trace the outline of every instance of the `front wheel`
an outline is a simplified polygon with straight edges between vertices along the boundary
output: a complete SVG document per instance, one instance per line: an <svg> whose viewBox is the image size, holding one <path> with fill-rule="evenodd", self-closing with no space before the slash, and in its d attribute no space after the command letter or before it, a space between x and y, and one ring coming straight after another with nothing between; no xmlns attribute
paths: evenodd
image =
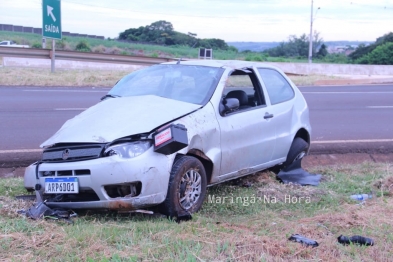
<svg viewBox="0 0 393 262"><path fill-rule="evenodd" d="M207 182L205 170L203 165L197 158L190 156L183 156L177 159L172 168L168 188L167 196L165 200L161 205L161 211L170 217L177 217L187 213L191 214L197 212L201 207L205 198L206 192L206 186Z"/></svg>

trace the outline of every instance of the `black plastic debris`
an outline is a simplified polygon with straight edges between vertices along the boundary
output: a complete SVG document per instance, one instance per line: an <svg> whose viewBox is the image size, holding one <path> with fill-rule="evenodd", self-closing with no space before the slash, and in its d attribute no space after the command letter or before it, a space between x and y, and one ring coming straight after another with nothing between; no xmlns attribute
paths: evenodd
<svg viewBox="0 0 393 262"><path fill-rule="evenodd" d="M176 222L179 223L183 221L187 221L192 220L192 216L191 215L188 211L182 210L183 211L179 211L177 217L175 219Z"/></svg>
<svg viewBox="0 0 393 262"><path fill-rule="evenodd" d="M318 241L313 240L298 234L293 234L292 236L287 239L294 242L297 242L303 244L301 245L308 246L317 247L320 245L316 242Z"/></svg>
<svg viewBox="0 0 393 262"><path fill-rule="evenodd" d="M374 244L374 243L373 239L357 235L351 236L353 237L348 237L341 235L337 238L339 243L344 245L348 245L352 243L355 244L369 246L373 246Z"/></svg>
<svg viewBox="0 0 393 262"><path fill-rule="evenodd" d="M276 176L277 178L285 184L290 183L298 184L303 185L307 185L318 186L321 178L322 176L319 174L311 174L303 169L301 166L301 158L279 172Z"/></svg>
<svg viewBox="0 0 393 262"><path fill-rule="evenodd" d="M47 219L62 220L68 223L73 223L73 221L69 219L77 214L73 212L61 209L52 209L45 204L39 191L36 191L36 203L28 209L26 210L20 210L16 213L26 215L26 217L30 218L35 220L44 218ZM23 197L19 197L19 199L23 199ZM31 199L31 196L29 196L29 199Z"/></svg>

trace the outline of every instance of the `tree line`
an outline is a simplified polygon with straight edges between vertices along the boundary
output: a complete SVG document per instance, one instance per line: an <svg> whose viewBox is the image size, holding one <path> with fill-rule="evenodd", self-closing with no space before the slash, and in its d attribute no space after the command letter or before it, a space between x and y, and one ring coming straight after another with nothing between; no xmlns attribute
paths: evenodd
<svg viewBox="0 0 393 262"><path fill-rule="evenodd" d="M149 25L136 28L130 28L120 33L118 39L136 42L147 43L172 46L176 45L183 46L188 46L198 48L208 48L238 52L236 48L227 44L224 40L215 38L203 39L197 38L197 34L189 32L186 34L175 31L172 23L164 20L160 20ZM342 63L371 64L393 64L393 33L389 33L377 39L375 43L369 45L361 44L347 57L342 54L329 54L326 45L318 32L314 32L313 36L312 57L325 62ZM276 47L264 50L262 56L295 58L302 59L309 57L309 38L307 34L303 34L298 37L295 35L290 35L287 41L281 43Z"/></svg>
<svg viewBox="0 0 393 262"><path fill-rule="evenodd" d="M237 51L235 47L229 46L224 40L215 38L203 39L197 38L197 34L189 32L186 34L175 31L173 25L169 21L161 20L146 26L141 26L137 28L130 28L120 33L118 39L121 40L126 40L135 42L139 42L155 44L172 46L173 45L184 45L192 47L210 48L215 49Z"/></svg>
<svg viewBox="0 0 393 262"><path fill-rule="evenodd" d="M314 32L313 43L312 57L319 59L325 62L362 64L393 65L393 33L391 32L376 39L375 43L369 45L361 44L347 57L342 54L328 54L327 45L323 43L323 39L320 37L318 32ZM265 50L264 53L272 57L307 58L309 53L309 40L308 35L304 34L299 37L292 35L289 37L287 42L282 42L279 46Z"/></svg>
<svg viewBox="0 0 393 262"><path fill-rule="evenodd" d="M307 58L309 55L309 37L305 34L303 34L299 37L293 35L289 36L287 42L281 42L278 46L273 48L267 49L263 52L273 57L286 57L303 58ZM318 32L313 33L312 57L322 58L326 56L328 52L327 51L327 46L323 42L323 40Z"/></svg>
<svg viewBox="0 0 393 262"><path fill-rule="evenodd" d="M363 44L359 45L354 52L348 55L352 62L359 64L374 64L389 65L393 65L393 33L391 32L376 39L376 42L367 46Z"/></svg>

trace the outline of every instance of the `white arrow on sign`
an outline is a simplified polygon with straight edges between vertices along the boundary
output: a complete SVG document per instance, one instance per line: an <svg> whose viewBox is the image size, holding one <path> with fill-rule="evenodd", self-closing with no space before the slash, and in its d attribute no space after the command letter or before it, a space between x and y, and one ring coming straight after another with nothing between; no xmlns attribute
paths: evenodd
<svg viewBox="0 0 393 262"><path fill-rule="evenodd" d="M53 7L52 7L48 5L47 6L47 13L48 17L50 15L52 18L55 23L56 21L56 19L53 13L52 14Z"/></svg>

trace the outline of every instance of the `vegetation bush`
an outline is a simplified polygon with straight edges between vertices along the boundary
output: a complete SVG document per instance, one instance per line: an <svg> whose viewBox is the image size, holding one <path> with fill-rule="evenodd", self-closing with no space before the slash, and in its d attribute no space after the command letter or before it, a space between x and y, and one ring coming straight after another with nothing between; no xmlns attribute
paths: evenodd
<svg viewBox="0 0 393 262"><path fill-rule="evenodd" d="M42 48L42 44L38 42L32 42L34 43L30 46L33 48Z"/></svg>
<svg viewBox="0 0 393 262"><path fill-rule="evenodd" d="M315 61L326 63L344 64L346 64L350 62L348 58L345 54L327 54L325 57L319 58Z"/></svg>
<svg viewBox="0 0 393 262"><path fill-rule="evenodd" d="M384 36L377 38L376 42L372 44L367 46L363 44L358 46L354 52L349 55L349 57L352 61L356 63L367 64L385 64L386 61L390 61L385 56L380 53L380 51L377 51L377 54L374 54L374 57L371 59L373 62L369 61L369 59L368 55L369 55L376 49L380 46L384 45L387 43L392 43L393 41L393 33L391 32L389 33L384 35ZM380 60L376 57L375 56L381 56L381 60Z"/></svg>
<svg viewBox="0 0 393 262"><path fill-rule="evenodd" d="M67 44L66 42L67 38L63 37L65 38L63 38L60 40L56 40L55 44L56 48L56 49L60 49L64 50Z"/></svg>
<svg viewBox="0 0 393 262"><path fill-rule="evenodd" d="M279 46L265 50L264 52L270 56L275 57L298 57L305 58L309 56L309 40L308 35L304 34L299 37L292 35L288 37L288 42L282 42ZM314 33L312 56L315 57L317 53L317 49L322 46L323 39L320 37L318 32ZM323 49L327 49L325 45L323 45ZM325 53L322 49L321 54Z"/></svg>
<svg viewBox="0 0 393 262"><path fill-rule="evenodd" d="M85 40L81 40L76 46L75 50L77 51L86 52L91 52L91 49L87 41Z"/></svg>
<svg viewBox="0 0 393 262"><path fill-rule="evenodd" d="M116 46L115 46L111 48L108 48L106 51L106 53L113 54L121 54L123 51L123 49L121 49Z"/></svg>
<svg viewBox="0 0 393 262"><path fill-rule="evenodd" d="M393 63L393 42L389 42L378 46L371 52L370 53L363 56L356 60L357 63L362 64L371 64L388 65L392 65Z"/></svg>
<svg viewBox="0 0 393 262"><path fill-rule="evenodd" d="M93 52L98 53L105 53L106 51L106 47L102 45L99 45L92 48L92 50Z"/></svg>

